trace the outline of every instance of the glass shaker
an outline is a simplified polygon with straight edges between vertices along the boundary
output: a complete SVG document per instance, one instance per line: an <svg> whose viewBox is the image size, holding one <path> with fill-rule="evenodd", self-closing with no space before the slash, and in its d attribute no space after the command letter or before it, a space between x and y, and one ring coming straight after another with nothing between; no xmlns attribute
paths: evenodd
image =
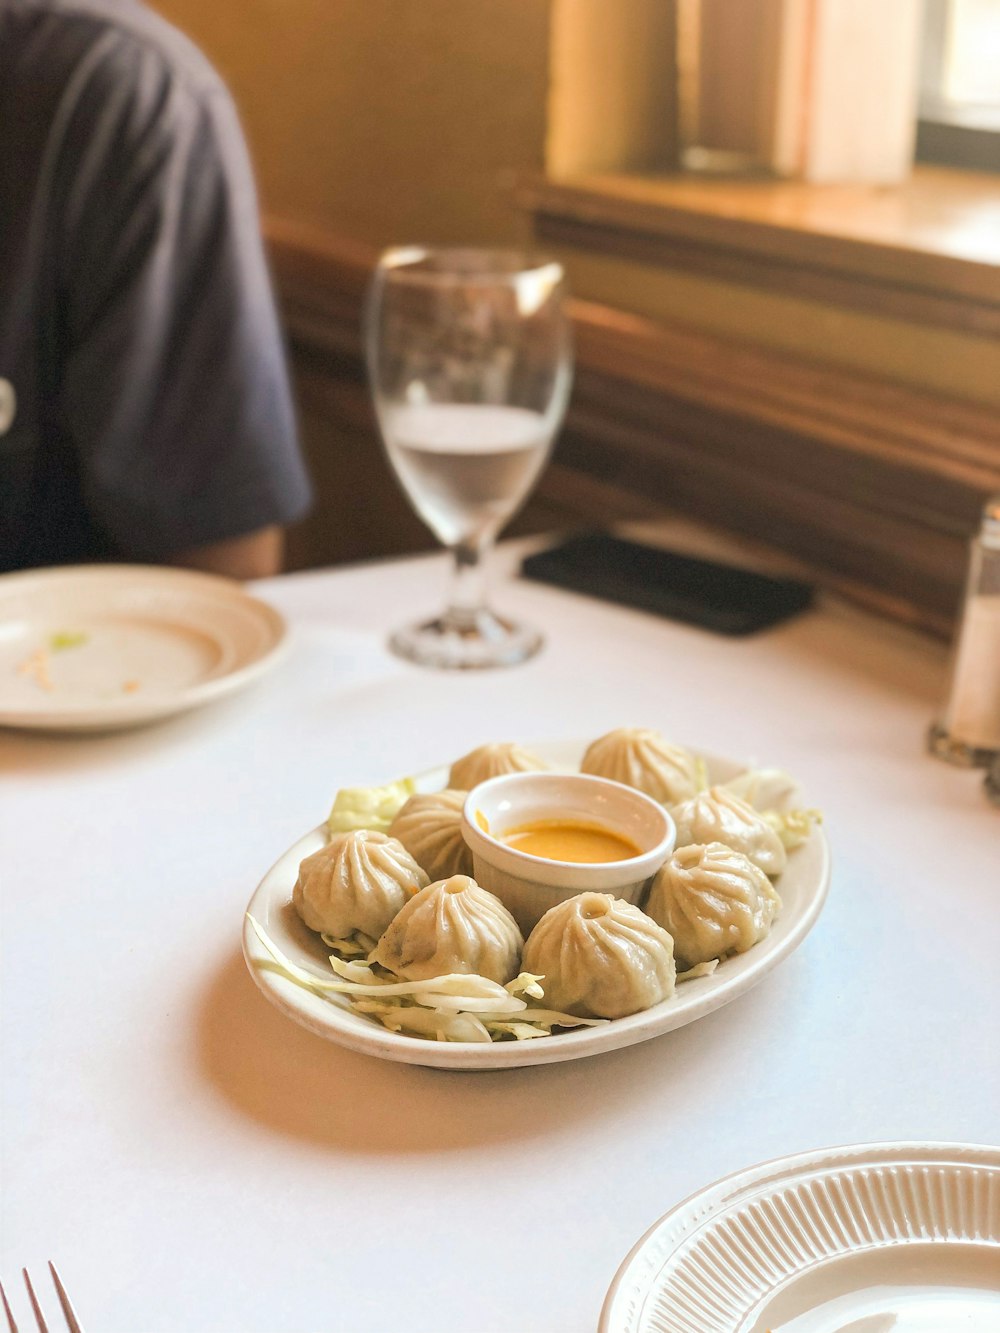
<svg viewBox="0 0 1000 1333"><path fill-rule="evenodd" d="M949 693L942 716L929 729L929 748L933 754L959 765L987 767L1000 759L1000 495L990 498L984 509L980 529L971 542L969 571L964 604L954 650Z"/></svg>

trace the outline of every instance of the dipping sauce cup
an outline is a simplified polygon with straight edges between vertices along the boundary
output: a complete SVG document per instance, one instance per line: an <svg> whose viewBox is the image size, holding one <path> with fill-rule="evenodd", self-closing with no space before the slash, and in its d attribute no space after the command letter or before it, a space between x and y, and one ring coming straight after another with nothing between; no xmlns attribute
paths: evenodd
<svg viewBox="0 0 1000 1333"><path fill-rule="evenodd" d="M649 883L674 848L676 833L674 822L664 808L645 794L619 783L591 775L531 772L506 774L481 783L468 794L462 811L462 833L473 854L475 880L501 900L512 914L526 938L546 910L585 891L605 892L638 906ZM559 860L528 853L504 841L509 834L539 823L565 824L606 831L635 846L637 854L610 861Z"/></svg>

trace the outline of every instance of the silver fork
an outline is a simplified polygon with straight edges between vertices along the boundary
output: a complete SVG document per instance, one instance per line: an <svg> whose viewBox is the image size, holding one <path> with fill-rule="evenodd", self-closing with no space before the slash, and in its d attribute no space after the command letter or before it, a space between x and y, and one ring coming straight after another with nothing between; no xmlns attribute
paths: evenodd
<svg viewBox="0 0 1000 1333"><path fill-rule="evenodd" d="M61 1279L53 1263L49 1261L48 1266L65 1321L68 1333L83 1333L82 1329ZM49 1326L46 1321L27 1270L22 1268L22 1274L37 1327L38 1333L50 1333ZM0 1296L10 1333L19 1333L18 1326L15 1320L2 1283L0 1283Z"/></svg>

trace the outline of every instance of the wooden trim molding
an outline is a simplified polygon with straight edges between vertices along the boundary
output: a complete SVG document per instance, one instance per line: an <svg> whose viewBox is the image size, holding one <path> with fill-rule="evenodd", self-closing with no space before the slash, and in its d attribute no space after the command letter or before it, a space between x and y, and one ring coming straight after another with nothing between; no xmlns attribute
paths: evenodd
<svg viewBox="0 0 1000 1333"><path fill-rule="evenodd" d="M604 175L560 181L539 177L522 181L519 201L533 217L535 236L543 244L602 253L861 311L986 336L1000 335L1000 179L927 166L916 169L910 183L890 190L867 186L822 186L762 179L716 180L681 175L654 177Z"/></svg>
<svg viewBox="0 0 1000 1333"><path fill-rule="evenodd" d="M1000 423L987 409L716 337L684 326L667 324L578 300L573 306L576 341L576 376L569 417L541 493L559 501L567 521L591 522L673 510L797 559L823 585L838 588L893 615L947 634L959 601L966 567L967 544L986 496L1000 490ZM271 256L293 353L333 377L361 383L360 315L375 252L324 233L275 220L266 224Z"/></svg>

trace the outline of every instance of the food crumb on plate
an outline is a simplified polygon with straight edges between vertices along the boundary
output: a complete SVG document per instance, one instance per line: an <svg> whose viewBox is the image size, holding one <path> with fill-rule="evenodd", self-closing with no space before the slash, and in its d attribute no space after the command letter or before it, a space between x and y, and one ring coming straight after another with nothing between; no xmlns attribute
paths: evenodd
<svg viewBox="0 0 1000 1333"><path fill-rule="evenodd" d="M57 652L84 646L89 640L90 635L83 631L74 631L64 630L53 633L49 639L49 646L52 651Z"/></svg>
<svg viewBox="0 0 1000 1333"><path fill-rule="evenodd" d="M48 651L43 646L19 663L16 669L18 674L31 676L39 688L49 692L53 691L55 687L51 677L49 655Z"/></svg>

